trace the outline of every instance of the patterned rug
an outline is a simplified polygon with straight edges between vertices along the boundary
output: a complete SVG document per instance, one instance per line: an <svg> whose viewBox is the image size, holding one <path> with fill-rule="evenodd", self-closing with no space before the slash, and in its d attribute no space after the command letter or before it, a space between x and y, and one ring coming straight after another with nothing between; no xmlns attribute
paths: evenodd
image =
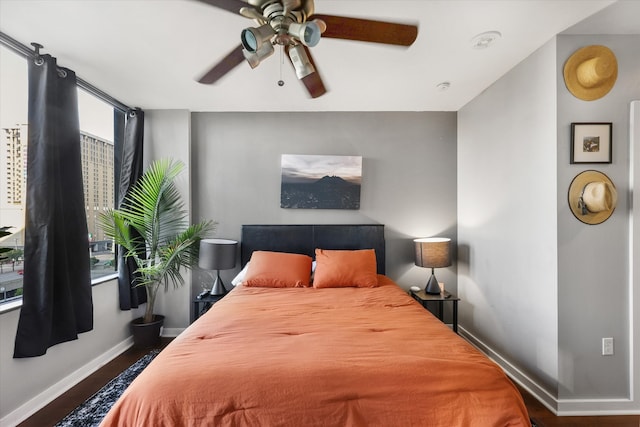
<svg viewBox="0 0 640 427"><path fill-rule="evenodd" d="M157 355L160 350L154 350L141 358L98 391L58 423L54 427L87 427L98 426L109 410L124 391L129 385Z"/></svg>

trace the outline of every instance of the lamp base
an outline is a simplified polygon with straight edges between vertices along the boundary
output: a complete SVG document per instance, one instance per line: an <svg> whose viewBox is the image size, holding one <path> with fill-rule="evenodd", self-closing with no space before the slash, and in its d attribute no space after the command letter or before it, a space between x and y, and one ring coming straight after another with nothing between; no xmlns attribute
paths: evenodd
<svg viewBox="0 0 640 427"><path fill-rule="evenodd" d="M224 285L224 284L219 274L219 270L218 270L216 279L211 290L208 292L213 296L226 295L228 292Z"/></svg>
<svg viewBox="0 0 640 427"><path fill-rule="evenodd" d="M432 270L432 274L425 288L425 292L428 294L434 294L432 295L440 294L441 290L438 282Z"/></svg>

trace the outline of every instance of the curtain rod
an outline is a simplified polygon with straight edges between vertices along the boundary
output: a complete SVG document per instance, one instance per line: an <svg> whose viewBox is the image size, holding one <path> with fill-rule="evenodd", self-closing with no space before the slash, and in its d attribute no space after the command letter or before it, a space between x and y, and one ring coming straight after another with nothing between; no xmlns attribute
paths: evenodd
<svg viewBox="0 0 640 427"><path fill-rule="evenodd" d="M82 89L125 113L132 109L131 108L89 83L77 76L76 75L77 82L77 86ZM28 59L34 58L34 53L31 49L14 39L2 32L0 32L0 43L14 52Z"/></svg>

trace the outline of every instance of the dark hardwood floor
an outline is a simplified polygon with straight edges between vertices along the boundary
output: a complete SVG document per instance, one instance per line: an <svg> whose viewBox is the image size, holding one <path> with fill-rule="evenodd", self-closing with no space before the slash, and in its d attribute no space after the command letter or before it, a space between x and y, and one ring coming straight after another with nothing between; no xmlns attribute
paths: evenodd
<svg viewBox="0 0 640 427"><path fill-rule="evenodd" d="M52 426L61 420L74 409L114 378L139 359L148 353L151 349L137 349L131 348L126 351L105 365L63 394L52 402L17 426L20 427L41 427ZM161 344L161 348L167 345L173 338L162 338Z"/></svg>
<svg viewBox="0 0 640 427"><path fill-rule="evenodd" d="M38 427L53 426L75 408L141 357L148 353L149 349L138 350L134 349L129 349L78 384L23 422L17 427ZM539 427L640 427L640 416L597 416L559 417L555 416L525 390L520 388L521 392L530 415ZM161 347L166 346L172 339L163 339Z"/></svg>

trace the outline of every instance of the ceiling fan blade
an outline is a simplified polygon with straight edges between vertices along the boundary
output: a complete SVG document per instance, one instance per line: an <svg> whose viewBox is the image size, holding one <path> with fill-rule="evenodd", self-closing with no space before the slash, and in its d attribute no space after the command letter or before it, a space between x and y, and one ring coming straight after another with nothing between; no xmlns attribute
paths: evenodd
<svg viewBox="0 0 640 427"><path fill-rule="evenodd" d="M363 19L328 15L316 14L309 17L308 20L319 19L326 23L327 28L321 37L343 39L406 46L410 46L417 39L418 27L414 25L410 25Z"/></svg>
<svg viewBox="0 0 640 427"><path fill-rule="evenodd" d="M236 14L244 16L240 11L244 8L253 8L258 12L260 16L262 15L258 9L246 2L241 0L196 0L202 3L205 3L218 8L223 9Z"/></svg>
<svg viewBox="0 0 640 427"><path fill-rule="evenodd" d="M243 49L242 45L239 45L220 61L197 81L204 84L210 84L214 83L225 75L245 60L243 53Z"/></svg>
<svg viewBox="0 0 640 427"><path fill-rule="evenodd" d="M310 62L313 66L316 71L300 79L306 88L311 98L316 98L321 96L327 92L317 67L311 54L310 50L305 46L303 46L304 49ZM293 66L293 63L289 57L289 59ZM288 46L287 48L287 54L288 52Z"/></svg>
<svg viewBox="0 0 640 427"><path fill-rule="evenodd" d="M317 71L312 73L305 77L301 80L305 86L311 98L317 98L325 94L327 91L320 76Z"/></svg>

